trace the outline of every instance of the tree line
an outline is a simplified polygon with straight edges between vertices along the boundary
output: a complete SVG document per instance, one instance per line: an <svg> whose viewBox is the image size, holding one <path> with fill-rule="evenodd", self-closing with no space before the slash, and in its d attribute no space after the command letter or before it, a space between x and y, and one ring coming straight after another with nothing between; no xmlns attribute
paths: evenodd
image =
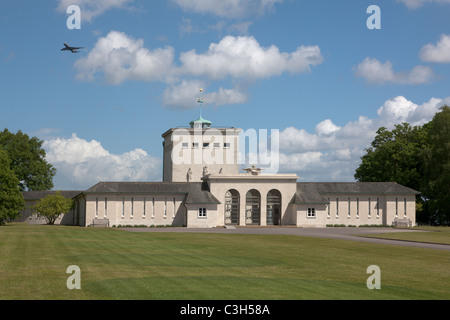
<svg viewBox="0 0 450 320"><path fill-rule="evenodd" d="M406 122L396 125L394 129L390 131L383 127L378 129L377 134L370 147L365 149L365 153L361 158L361 165L356 169L354 177L359 182L396 182L420 192L416 201L416 219L418 223L436 225L450 225L450 107L444 105L431 121L421 126L412 126Z"/></svg>

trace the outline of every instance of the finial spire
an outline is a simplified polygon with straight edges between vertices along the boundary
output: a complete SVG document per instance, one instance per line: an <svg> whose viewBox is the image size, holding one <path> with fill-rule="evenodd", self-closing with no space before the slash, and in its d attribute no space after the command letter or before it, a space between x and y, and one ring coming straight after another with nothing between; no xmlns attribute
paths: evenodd
<svg viewBox="0 0 450 320"><path fill-rule="evenodd" d="M202 94L203 93L203 89L201 87L200 90L200 96L198 98L197 102L199 103L200 107L200 119L202 116L202 105L204 102L204 98Z"/></svg>
<svg viewBox="0 0 450 320"><path fill-rule="evenodd" d="M202 94L203 93L203 89L200 89L200 95L197 100L200 106L200 115L199 119L190 122L191 129L192 128L210 128L212 123L209 121L202 118L202 105L204 102L204 98Z"/></svg>

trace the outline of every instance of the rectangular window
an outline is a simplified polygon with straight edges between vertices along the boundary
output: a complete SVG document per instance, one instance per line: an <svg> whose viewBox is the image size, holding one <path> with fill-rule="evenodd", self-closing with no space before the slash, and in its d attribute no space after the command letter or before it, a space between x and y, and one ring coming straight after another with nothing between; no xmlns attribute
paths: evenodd
<svg viewBox="0 0 450 320"><path fill-rule="evenodd" d="M198 149L199 145L200 144L195 142L193 143L192 144L192 148L194 149Z"/></svg>
<svg viewBox="0 0 450 320"><path fill-rule="evenodd" d="M134 198L131 198L131 207L130 218L133 219L134 209Z"/></svg>
<svg viewBox="0 0 450 320"><path fill-rule="evenodd" d="M173 198L173 213L172 218L175 218L176 208L176 200L177 199Z"/></svg>
<svg viewBox="0 0 450 320"><path fill-rule="evenodd" d="M349 197L348 199L348 218L352 217L351 216L350 210L351 208L351 201Z"/></svg>
<svg viewBox="0 0 450 320"><path fill-rule="evenodd" d="M408 216L407 215L407 200L408 199L404 198L404 217Z"/></svg>
<svg viewBox="0 0 450 320"><path fill-rule="evenodd" d="M376 202L377 212L377 218L379 218L380 208L379 198L377 198L377 204Z"/></svg>
<svg viewBox="0 0 450 320"><path fill-rule="evenodd" d="M155 198L152 198L152 216L150 217L155 218Z"/></svg>
<svg viewBox="0 0 450 320"><path fill-rule="evenodd" d="M96 202L95 213L95 218L98 218L98 198L96 198Z"/></svg>
<svg viewBox="0 0 450 320"><path fill-rule="evenodd" d="M207 212L206 208L199 208L198 211L198 218L206 218L207 216Z"/></svg>
<svg viewBox="0 0 450 320"><path fill-rule="evenodd" d="M357 204L356 213L356 217L359 218L359 198L357 198Z"/></svg>
<svg viewBox="0 0 450 320"><path fill-rule="evenodd" d="M371 216L371 198L368 198L368 218L372 217Z"/></svg>
<svg viewBox="0 0 450 320"><path fill-rule="evenodd" d="M182 149L188 149L189 146L188 142L183 142L182 145Z"/></svg>
<svg viewBox="0 0 450 320"><path fill-rule="evenodd" d="M328 208L327 217L330 218L330 206L331 208L330 198L328 198Z"/></svg>
<svg viewBox="0 0 450 320"><path fill-rule="evenodd" d="M209 143L203 143L203 147L204 149L209 148Z"/></svg>
<svg viewBox="0 0 450 320"><path fill-rule="evenodd" d="M145 220L146 216L146 199L144 196L143 205L143 217Z"/></svg>
<svg viewBox="0 0 450 320"><path fill-rule="evenodd" d="M398 198L396 198L395 201L395 216L398 217Z"/></svg>
<svg viewBox="0 0 450 320"><path fill-rule="evenodd" d="M104 216L106 219L107 215L107 198L105 198L104 207Z"/></svg>
<svg viewBox="0 0 450 320"><path fill-rule="evenodd" d="M220 143L215 143L214 142L213 147L216 149L220 148Z"/></svg>
<svg viewBox="0 0 450 320"><path fill-rule="evenodd" d="M164 204L164 218L167 218L167 200L165 197Z"/></svg>
<svg viewBox="0 0 450 320"><path fill-rule="evenodd" d="M340 217L339 216L339 200L340 199L336 198L336 218Z"/></svg>
<svg viewBox="0 0 450 320"><path fill-rule="evenodd" d="M308 208L307 215L308 218L314 218L316 217L315 212L315 208Z"/></svg>
<svg viewBox="0 0 450 320"><path fill-rule="evenodd" d="M230 148L231 147L231 143L224 143L224 148Z"/></svg>
<svg viewBox="0 0 450 320"><path fill-rule="evenodd" d="M125 200L123 197L122 202L122 211L121 218L124 218L125 214Z"/></svg>

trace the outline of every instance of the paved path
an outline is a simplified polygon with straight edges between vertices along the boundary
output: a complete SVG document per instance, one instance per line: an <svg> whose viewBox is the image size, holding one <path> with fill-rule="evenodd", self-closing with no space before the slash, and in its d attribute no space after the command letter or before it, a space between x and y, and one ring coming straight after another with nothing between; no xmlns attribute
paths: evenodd
<svg viewBox="0 0 450 320"><path fill-rule="evenodd" d="M307 228L285 227L236 227L235 229L217 228L208 229L194 228L124 228L124 230L132 232L180 232L234 234L279 234L305 236L365 242L384 244L407 246L423 248L445 250L450 251L450 245L442 244L437 244L397 240L392 240L373 238L362 237L358 235L368 235L388 233L409 232L427 232L427 231L403 229L383 228L371 228L367 227L361 228L346 228L342 227L336 228Z"/></svg>

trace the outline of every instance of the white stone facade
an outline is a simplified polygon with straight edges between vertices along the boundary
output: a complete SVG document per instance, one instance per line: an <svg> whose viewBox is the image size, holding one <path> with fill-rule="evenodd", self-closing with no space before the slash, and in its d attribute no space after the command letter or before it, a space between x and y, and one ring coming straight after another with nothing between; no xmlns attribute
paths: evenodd
<svg viewBox="0 0 450 320"><path fill-rule="evenodd" d="M86 226L97 225L106 221L108 226L183 226L193 228L211 228L229 225L242 226L258 226L285 225L301 227L325 227L329 225L359 226L364 225L391 225L400 222L411 226L415 226L415 198L418 192L392 182L366 183L316 183L298 182L299 177L295 174L264 174L258 167L252 166L239 173L239 154L241 129L231 128L211 128L209 121L200 118L191 128L171 129L163 133L163 182L101 182L86 191L80 192L74 197L76 205L69 219L59 219L75 225Z"/></svg>
<svg viewBox="0 0 450 320"><path fill-rule="evenodd" d="M176 128L169 130L162 135L164 139L163 144L164 148L163 155L163 181L168 182L200 182L203 175L204 168L207 167L210 174L234 175L239 173L239 139L240 129L230 128Z"/></svg>
<svg viewBox="0 0 450 320"><path fill-rule="evenodd" d="M346 194L337 196L331 195L323 195L328 198L329 204L298 204L296 210L296 225L299 227L323 227L329 225L362 226L360 225L392 225L396 219L408 219L413 227L416 223L415 194L408 195L402 194L395 195L371 194L353 195L355 194Z"/></svg>

